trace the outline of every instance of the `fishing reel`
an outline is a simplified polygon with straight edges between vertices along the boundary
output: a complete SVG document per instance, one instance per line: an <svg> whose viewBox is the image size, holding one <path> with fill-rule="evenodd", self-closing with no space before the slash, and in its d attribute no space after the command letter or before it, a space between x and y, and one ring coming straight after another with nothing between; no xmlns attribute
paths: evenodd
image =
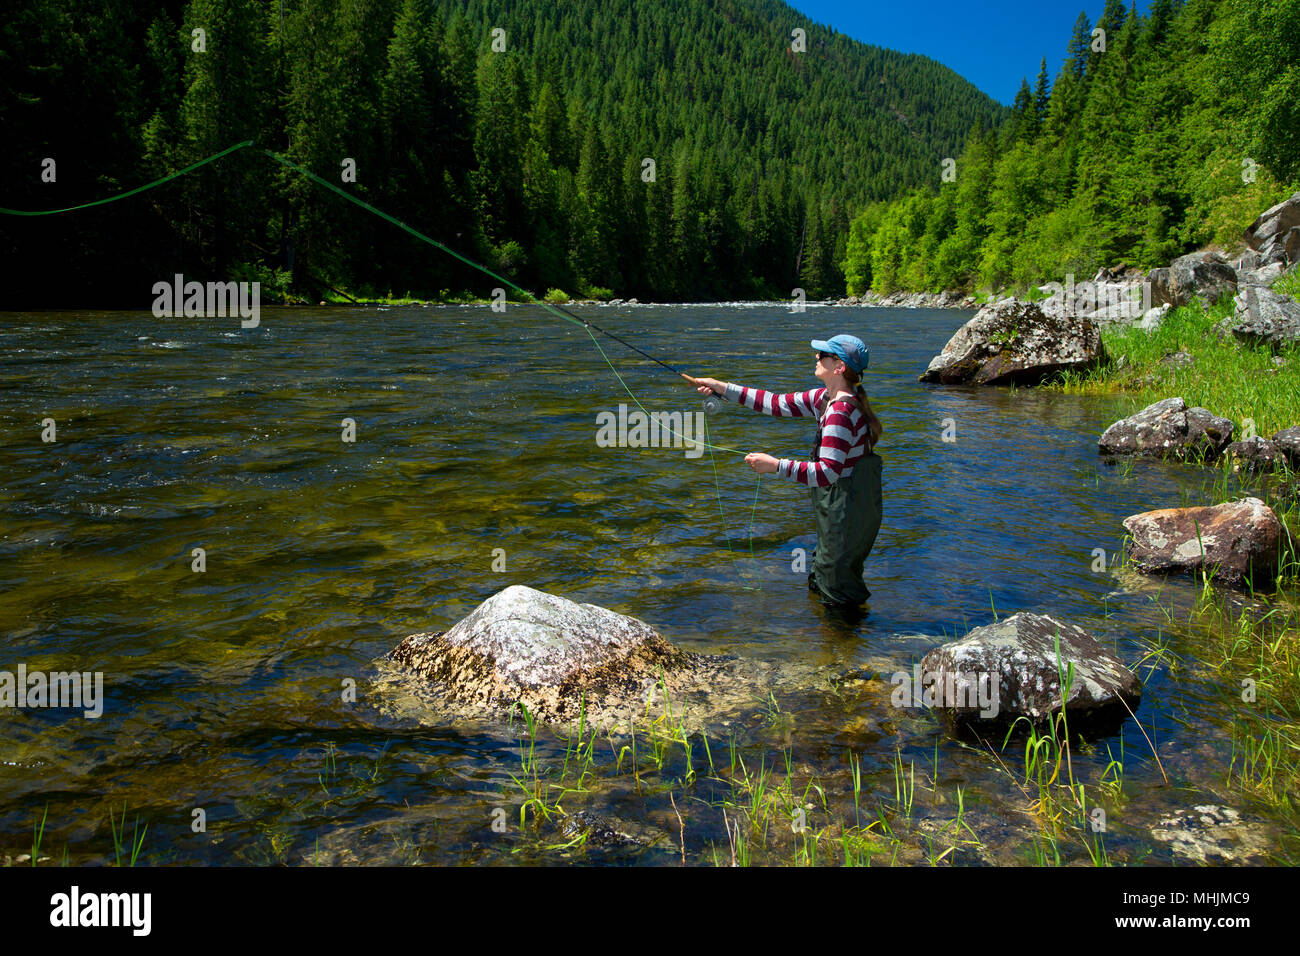
<svg viewBox="0 0 1300 956"><path fill-rule="evenodd" d="M713 415L722 407L722 397L713 392L703 400L703 407L706 414Z"/></svg>

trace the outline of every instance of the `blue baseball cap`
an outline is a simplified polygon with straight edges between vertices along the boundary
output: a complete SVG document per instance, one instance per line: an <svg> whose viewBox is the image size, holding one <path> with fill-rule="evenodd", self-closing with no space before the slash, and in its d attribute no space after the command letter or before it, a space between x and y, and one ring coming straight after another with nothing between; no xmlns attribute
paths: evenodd
<svg viewBox="0 0 1300 956"><path fill-rule="evenodd" d="M834 336L828 340L812 340L810 344L814 350L834 354L842 360L855 372L860 374L868 368L869 360L869 351L861 339L851 335L843 334Z"/></svg>

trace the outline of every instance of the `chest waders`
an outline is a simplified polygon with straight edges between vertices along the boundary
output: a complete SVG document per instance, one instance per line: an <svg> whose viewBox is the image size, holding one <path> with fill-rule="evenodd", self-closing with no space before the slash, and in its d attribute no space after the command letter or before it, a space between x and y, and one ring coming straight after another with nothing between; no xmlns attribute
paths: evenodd
<svg viewBox="0 0 1300 956"><path fill-rule="evenodd" d="M868 443L868 452L856 463L850 476L842 477L827 487L811 487L810 492L817 528L817 539L807 585L831 603L857 605L869 599L870 592L863 583L863 565L873 546L882 522L883 505L881 479L882 461ZM820 454L822 413L811 459L815 462Z"/></svg>

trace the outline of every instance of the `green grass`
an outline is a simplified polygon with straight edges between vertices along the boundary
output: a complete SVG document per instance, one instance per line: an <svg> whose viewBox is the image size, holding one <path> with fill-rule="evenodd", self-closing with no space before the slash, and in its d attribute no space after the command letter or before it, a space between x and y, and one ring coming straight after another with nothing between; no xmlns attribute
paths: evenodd
<svg viewBox="0 0 1300 956"><path fill-rule="evenodd" d="M1182 397L1190 407L1204 407L1235 422L1234 438L1241 438L1247 420L1252 421L1255 433L1266 438L1279 430L1300 423L1300 350L1294 347L1279 353L1284 364L1275 366L1271 349L1247 345L1230 336L1220 342L1212 331L1216 323L1233 313L1231 299L1205 310L1198 303L1170 311L1162 325L1153 334L1129 325L1104 326L1101 337L1111 363L1086 373L1065 373L1059 382L1045 387L1077 394L1121 394L1129 398L1132 412L1165 398ZM1180 369L1164 365L1159 361L1169 353L1186 352L1193 356L1193 363Z"/></svg>
<svg viewBox="0 0 1300 956"><path fill-rule="evenodd" d="M1293 267L1272 283L1272 290L1300 301L1300 269Z"/></svg>
<svg viewBox="0 0 1300 956"><path fill-rule="evenodd" d="M48 814L48 803L44 809L42 816L38 825L34 826L33 835L33 842L30 857L30 862L33 867L36 866L40 855L40 851Z"/></svg>
<svg viewBox="0 0 1300 956"><path fill-rule="evenodd" d="M1257 798L1288 814L1295 814L1300 792L1300 612L1293 595L1280 596L1263 615L1249 608L1233 609L1219 595L1203 590L1192 612L1193 620L1207 637L1207 651L1222 679L1224 692L1233 699L1232 752L1226 783L1237 791Z"/></svg>
<svg viewBox="0 0 1300 956"><path fill-rule="evenodd" d="M109 812L111 829L115 854L115 866L123 866L124 851L129 851L126 865L134 867L139 859L148 827L141 828L139 815L136 816L131 839L127 842L126 831L126 825L127 808L124 802L120 828L111 806Z"/></svg>

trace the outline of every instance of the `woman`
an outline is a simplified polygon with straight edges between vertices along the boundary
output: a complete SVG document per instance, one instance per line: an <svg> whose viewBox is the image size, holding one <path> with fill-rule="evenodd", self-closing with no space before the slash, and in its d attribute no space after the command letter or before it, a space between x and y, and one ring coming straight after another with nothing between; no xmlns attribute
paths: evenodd
<svg viewBox="0 0 1300 956"><path fill-rule="evenodd" d="M818 355L814 373L826 387L781 395L706 378L694 379L701 393L722 394L748 407L777 417L815 415L820 423L810 462L777 458L761 453L749 453L744 461L760 474L774 473L809 486L817 525L818 538L807 583L828 604L857 606L871 596L862 579L863 565L875 541L882 519L881 459L873 450L884 428L869 405L860 377L868 365L869 353L864 343L852 335L837 335L826 341L812 340L811 345Z"/></svg>

